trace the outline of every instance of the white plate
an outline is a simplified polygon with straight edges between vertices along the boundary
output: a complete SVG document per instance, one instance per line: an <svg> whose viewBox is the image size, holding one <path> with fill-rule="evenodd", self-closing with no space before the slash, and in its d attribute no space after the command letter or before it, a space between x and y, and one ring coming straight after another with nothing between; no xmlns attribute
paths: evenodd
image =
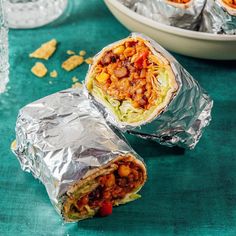
<svg viewBox="0 0 236 236"><path fill-rule="evenodd" d="M138 14L134 12L116 0L104 0L106 4L114 16L126 27L130 30L143 33L153 38L164 47L174 52L193 57L209 59L216 59L229 60L236 59L236 35L218 35L207 33L192 31L179 28L162 24L154 21Z"/></svg>

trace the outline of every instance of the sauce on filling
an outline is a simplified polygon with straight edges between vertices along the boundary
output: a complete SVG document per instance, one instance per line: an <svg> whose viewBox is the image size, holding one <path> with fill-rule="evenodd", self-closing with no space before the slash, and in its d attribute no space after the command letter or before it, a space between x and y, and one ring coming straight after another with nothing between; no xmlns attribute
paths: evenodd
<svg viewBox="0 0 236 236"><path fill-rule="evenodd" d="M190 0L168 0L168 1L176 3L183 4L190 2Z"/></svg>
<svg viewBox="0 0 236 236"><path fill-rule="evenodd" d="M99 186L91 192L85 195L76 201L76 203L71 206L71 210L75 212L83 212L87 211L85 208L86 205L93 209L97 209L102 206L105 202L109 202L114 206L115 200L119 200L124 198L126 194L131 192L136 189L143 184L144 180L143 171L140 166L133 162L121 160L115 163L117 165L117 169L112 173L105 175L97 177L96 180L99 184Z"/></svg>
<svg viewBox="0 0 236 236"><path fill-rule="evenodd" d="M236 9L236 0L223 0L224 3L231 7Z"/></svg>
<svg viewBox="0 0 236 236"><path fill-rule="evenodd" d="M133 107L148 110L151 106L155 105L155 102L158 97L159 86L156 78L159 72L158 71L159 65L152 60L153 53L150 50L144 43L144 42L136 39L132 39L113 49L106 52L98 63L95 69L95 84L105 93L117 100L121 102L125 100L129 100L132 103Z"/></svg>

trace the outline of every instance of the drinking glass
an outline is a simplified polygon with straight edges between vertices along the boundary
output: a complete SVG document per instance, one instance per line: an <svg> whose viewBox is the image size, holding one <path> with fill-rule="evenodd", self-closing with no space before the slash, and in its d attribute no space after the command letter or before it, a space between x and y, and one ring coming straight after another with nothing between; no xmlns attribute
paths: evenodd
<svg viewBox="0 0 236 236"><path fill-rule="evenodd" d="M0 93L2 93L4 92L6 88L6 84L8 83L9 77L8 79L9 72L8 53L8 30L5 18L4 9L5 9L3 6L5 0L0 0Z"/></svg>
<svg viewBox="0 0 236 236"><path fill-rule="evenodd" d="M67 6L68 0L6 0L6 13L8 21L9 28L33 28L42 26L53 21L62 15Z"/></svg>

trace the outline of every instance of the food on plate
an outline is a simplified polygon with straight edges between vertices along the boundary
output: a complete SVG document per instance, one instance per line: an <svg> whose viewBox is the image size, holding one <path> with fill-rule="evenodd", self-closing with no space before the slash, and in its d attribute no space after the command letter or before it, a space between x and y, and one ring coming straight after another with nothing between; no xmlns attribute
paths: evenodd
<svg viewBox="0 0 236 236"><path fill-rule="evenodd" d="M46 75L48 70L47 69L45 65L41 62L36 62L34 66L31 68L31 72L36 76L41 78L45 76Z"/></svg>
<svg viewBox="0 0 236 236"><path fill-rule="evenodd" d="M130 0L118 0L123 4L132 10L137 13L153 20L160 23L185 29L192 30L198 30L201 22L201 14L207 0L138 0L134 1Z"/></svg>
<svg viewBox="0 0 236 236"><path fill-rule="evenodd" d="M66 71L70 71L74 69L80 65L84 62L84 58L82 56L74 55L70 57L67 60L62 63L62 68L66 70Z"/></svg>
<svg viewBox="0 0 236 236"><path fill-rule="evenodd" d="M42 46L33 52L34 53L32 53L28 55L32 58L44 59L47 60L52 56L56 49L57 43L56 39L53 39L49 41L41 45Z"/></svg>
<svg viewBox="0 0 236 236"><path fill-rule="evenodd" d="M236 4L235 0L208 0L202 14L202 22L200 27L200 31L211 33L220 34L236 35Z"/></svg>
<svg viewBox="0 0 236 236"><path fill-rule="evenodd" d="M236 1L234 0L222 0L222 1L225 5L230 7L234 9L236 9Z"/></svg>
<svg viewBox="0 0 236 236"><path fill-rule="evenodd" d="M84 95L82 89L76 88L63 91L56 93L29 104L21 109L18 116L16 127L16 141L11 147L20 162L22 169L33 174L34 177L39 179L45 186L51 202L66 222L73 222L92 217L95 215L106 216L112 214L112 207L132 201L140 197L137 193L141 189L147 179L146 168L142 160L127 143L122 134L110 127L96 108Z"/></svg>
<svg viewBox="0 0 236 236"><path fill-rule="evenodd" d="M189 7L189 3L194 0L166 0L166 3L178 8L187 8Z"/></svg>
<svg viewBox="0 0 236 236"><path fill-rule="evenodd" d="M139 37L130 37L130 38L120 41L102 51L102 52L94 62L87 77L86 84L88 91L100 102L109 109L120 122L134 126L143 124L153 119L160 114L163 110L170 102L178 89L178 85L175 79L175 76L168 60L160 53L155 51L151 44L147 41Z"/></svg>

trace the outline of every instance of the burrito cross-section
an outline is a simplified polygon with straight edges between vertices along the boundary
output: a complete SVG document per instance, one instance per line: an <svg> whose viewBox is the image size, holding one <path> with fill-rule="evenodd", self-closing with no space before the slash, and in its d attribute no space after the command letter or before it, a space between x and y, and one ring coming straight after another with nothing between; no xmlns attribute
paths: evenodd
<svg viewBox="0 0 236 236"><path fill-rule="evenodd" d="M101 110L108 121L115 126L120 129L144 138L152 139L166 145L171 146L176 145L187 148L194 148L201 136L203 128L208 125L211 118L210 114L212 106L212 100L186 70L164 49L157 43L143 34L137 33L132 33L129 37L107 46L103 49L94 57L94 61L87 74L85 82L85 86L89 96L97 107Z"/></svg>
<svg viewBox="0 0 236 236"><path fill-rule="evenodd" d="M50 199L56 209L66 222L73 222L92 217L97 214L103 216L111 214L113 206L126 203L141 197L137 193L145 183L146 179L146 168L142 160L131 148L120 133L107 125L103 117L90 101L83 95L81 89L75 90L70 89L53 94L41 99L26 106L20 110L17 121L16 128L16 145L13 149L20 163L23 170L30 172L44 184Z"/></svg>

